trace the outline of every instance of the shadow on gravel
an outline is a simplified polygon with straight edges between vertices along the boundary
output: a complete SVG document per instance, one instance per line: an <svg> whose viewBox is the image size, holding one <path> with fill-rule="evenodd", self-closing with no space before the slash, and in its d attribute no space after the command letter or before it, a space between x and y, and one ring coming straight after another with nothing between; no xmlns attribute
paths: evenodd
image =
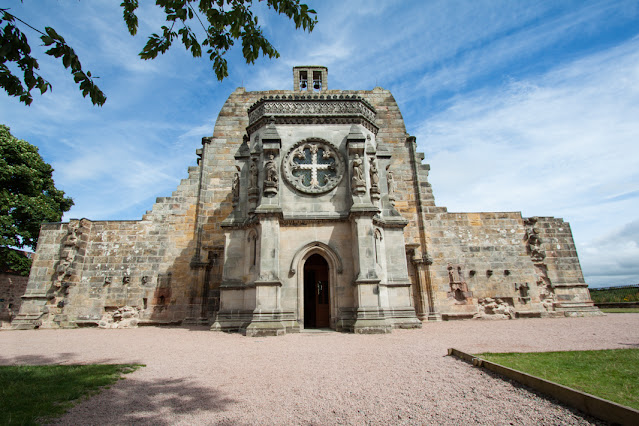
<svg viewBox="0 0 639 426"><path fill-rule="evenodd" d="M188 422L189 414L196 414L200 416L207 412L214 413L224 411L237 401L226 397L219 391L210 387L205 387L183 379L159 379L155 381L140 381L128 377L116 385L76 407L58 421L64 424L127 424L140 423L158 425L166 425L175 424L177 417L186 416L180 420Z"/></svg>
<svg viewBox="0 0 639 426"><path fill-rule="evenodd" d="M4 357L0 356L0 365L39 365L72 363L75 358L79 356L77 353L60 353L59 354L49 355L24 355L12 357Z"/></svg>
<svg viewBox="0 0 639 426"><path fill-rule="evenodd" d="M63 364L67 365L80 364L121 364L125 363L130 364L144 364L143 362L131 360L124 362L120 359L105 358L89 361L77 362L76 359L80 357L80 354L72 353L59 353L61 354L45 355L23 355L11 357L4 357L0 356L0 365L58 365Z"/></svg>

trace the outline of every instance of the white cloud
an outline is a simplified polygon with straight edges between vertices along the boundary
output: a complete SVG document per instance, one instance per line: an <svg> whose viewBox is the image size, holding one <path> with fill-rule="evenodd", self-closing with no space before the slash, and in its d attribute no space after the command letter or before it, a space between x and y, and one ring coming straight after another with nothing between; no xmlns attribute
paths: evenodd
<svg viewBox="0 0 639 426"><path fill-rule="evenodd" d="M639 266L639 257L634 257L636 246L609 244L606 250L596 250L598 238L620 224L634 222L639 216L639 123L636 119L639 115L639 37L611 50L588 57L558 68L549 73L526 81L512 82L497 89L487 89L456 97L449 108L425 120L417 130L418 142L432 168L430 179L439 205L447 206L453 211L523 211L524 215L555 215L570 221L587 273L596 270L592 265L613 264L619 259L634 259ZM639 282L639 272L632 278Z"/></svg>

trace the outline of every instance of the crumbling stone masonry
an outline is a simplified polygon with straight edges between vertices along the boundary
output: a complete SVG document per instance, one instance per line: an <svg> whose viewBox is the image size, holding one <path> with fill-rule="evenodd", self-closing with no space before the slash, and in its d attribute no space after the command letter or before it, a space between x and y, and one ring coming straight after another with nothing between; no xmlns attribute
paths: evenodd
<svg viewBox="0 0 639 426"><path fill-rule="evenodd" d="M231 94L221 110L212 136L203 138L196 164L171 196L158 198L156 204L139 221L95 221L87 219L42 225L38 248L20 312L13 322L14 328L100 326L110 327L152 324L210 324L213 330L238 331L251 336L281 334L322 327L359 333L386 333L395 328L416 328L425 320L508 318L598 314L583 278L569 225L560 219L548 217L523 218L518 212L476 213L451 213L436 205L428 176L430 168L416 150L416 139L408 135L399 109L391 93L379 87L369 91L328 90L325 67L294 67L294 90L247 92L241 87Z"/></svg>
<svg viewBox="0 0 639 426"><path fill-rule="evenodd" d="M21 298L25 291L28 283L28 278L15 273L4 271L6 272L0 272L0 328L10 328L13 319L18 315L22 300Z"/></svg>

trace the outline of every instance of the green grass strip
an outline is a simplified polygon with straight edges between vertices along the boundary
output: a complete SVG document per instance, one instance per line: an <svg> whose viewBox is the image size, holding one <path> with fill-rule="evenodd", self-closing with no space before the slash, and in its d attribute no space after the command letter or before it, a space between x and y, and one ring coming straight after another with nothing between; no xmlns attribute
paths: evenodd
<svg viewBox="0 0 639 426"><path fill-rule="evenodd" d="M600 308L601 311L605 313L639 313L639 308Z"/></svg>
<svg viewBox="0 0 639 426"><path fill-rule="evenodd" d="M616 349L614 350L584 351L550 352L538 353L484 353L477 356L492 362L524 372L584 392L639 410L639 349Z"/></svg>
<svg viewBox="0 0 639 426"><path fill-rule="evenodd" d="M0 425L35 425L63 414L81 398L97 394L102 388L110 386L119 380L123 374L128 374L138 369L142 365L82 365L0 366Z"/></svg>

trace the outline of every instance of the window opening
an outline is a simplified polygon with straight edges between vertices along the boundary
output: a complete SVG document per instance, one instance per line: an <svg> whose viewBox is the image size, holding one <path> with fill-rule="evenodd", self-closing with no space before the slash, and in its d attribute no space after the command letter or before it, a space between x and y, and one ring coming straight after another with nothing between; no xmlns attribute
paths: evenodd
<svg viewBox="0 0 639 426"><path fill-rule="evenodd" d="M319 71L313 71L313 89L316 91L320 91L321 89L321 72Z"/></svg>

